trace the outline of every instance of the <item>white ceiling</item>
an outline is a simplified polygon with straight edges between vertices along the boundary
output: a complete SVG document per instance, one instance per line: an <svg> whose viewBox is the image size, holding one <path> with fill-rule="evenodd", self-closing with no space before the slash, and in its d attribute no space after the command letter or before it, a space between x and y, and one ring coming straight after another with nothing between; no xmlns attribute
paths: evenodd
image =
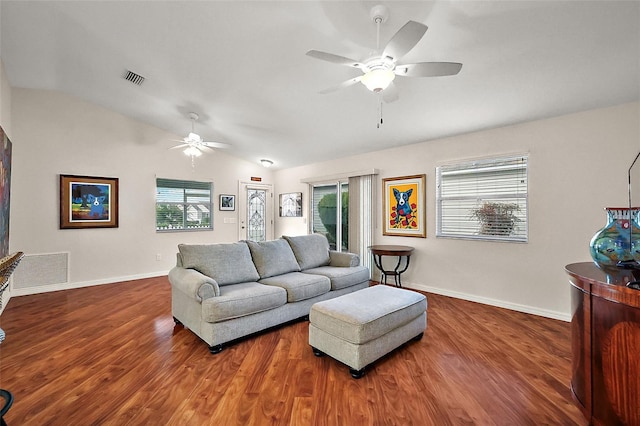
<svg viewBox="0 0 640 426"><path fill-rule="evenodd" d="M515 123L632 101L640 100L640 2L636 1L341 1L83 1L1 1L0 55L12 87L60 90L184 137L190 129L189 111L201 114L195 130L207 140L230 143L229 154L252 161L269 158L282 168ZM443 61L464 63L458 76L431 78L396 78L401 99L383 106L384 125L377 129L379 98L360 84L323 96L316 92L358 75L361 71L308 57L304 53L313 48L363 61L376 46L376 28L368 14L375 4L387 4L391 15L380 31L383 46L408 19L429 25L426 35L402 62ZM127 68L147 78L141 86L135 86L122 77ZM158 150L172 147L172 141L158 141Z"/></svg>

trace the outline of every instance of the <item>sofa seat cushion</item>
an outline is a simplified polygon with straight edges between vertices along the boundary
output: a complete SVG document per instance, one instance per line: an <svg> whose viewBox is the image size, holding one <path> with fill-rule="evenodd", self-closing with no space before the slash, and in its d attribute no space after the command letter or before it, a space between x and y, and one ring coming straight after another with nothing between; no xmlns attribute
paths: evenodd
<svg viewBox="0 0 640 426"><path fill-rule="evenodd" d="M214 244L202 245L180 244L178 245L183 267L197 270L199 272L214 279L220 286L239 283L257 281L260 277L254 265L249 249L245 243L231 243L227 244Z"/></svg>
<svg viewBox="0 0 640 426"><path fill-rule="evenodd" d="M295 302L308 299L331 291L331 283L329 278L325 276L319 275L306 274L298 272L293 272L260 280L260 283L272 286L280 287L286 290L287 294L287 302Z"/></svg>
<svg viewBox="0 0 640 426"><path fill-rule="evenodd" d="M265 285L254 282L249 282L224 286L220 288L220 296L213 297L206 299L202 302L202 316L203 320L210 323L214 323L249 315L276 308L285 305L287 301L287 293L283 288Z"/></svg>
<svg viewBox="0 0 640 426"><path fill-rule="evenodd" d="M292 237L288 236L282 236L289 243L301 270L303 270L328 265L330 261L329 253L330 247L327 239L324 235L318 234L313 234L309 235L305 235Z"/></svg>
<svg viewBox="0 0 640 426"><path fill-rule="evenodd" d="M295 272L300 270L299 266L292 250L288 243L284 239L279 240L265 241L261 242L245 241L251 253L252 258L256 268L261 278L266 278L291 272Z"/></svg>
<svg viewBox="0 0 640 426"><path fill-rule="evenodd" d="M321 275L329 278L331 282L331 290L338 290L352 286L369 280L369 269L363 266L347 267L339 267L324 266L302 271L308 274Z"/></svg>

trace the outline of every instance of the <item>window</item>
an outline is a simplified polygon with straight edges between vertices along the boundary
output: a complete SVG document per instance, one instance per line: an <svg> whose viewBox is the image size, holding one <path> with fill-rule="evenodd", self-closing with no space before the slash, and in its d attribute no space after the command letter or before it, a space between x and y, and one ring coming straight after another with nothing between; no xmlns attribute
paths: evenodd
<svg viewBox="0 0 640 426"><path fill-rule="evenodd" d="M213 230L212 214L213 209L212 202L212 182L204 182L188 181L156 178L156 232L168 232L202 230Z"/></svg>
<svg viewBox="0 0 640 426"><path fill-rule="evenodd" d="M437 191L437 224L436 237L446 237L525 242L528 240L528 202L528 156L512 157L480 160L457 164L436 167Z"/></svg>

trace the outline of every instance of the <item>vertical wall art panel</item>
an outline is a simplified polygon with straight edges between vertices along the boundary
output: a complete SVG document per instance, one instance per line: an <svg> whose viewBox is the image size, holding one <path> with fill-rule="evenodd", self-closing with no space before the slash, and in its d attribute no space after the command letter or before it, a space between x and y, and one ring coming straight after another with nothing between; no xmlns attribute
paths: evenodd
<svg viewBox="0 0 640 426"><path fill-rule="evenodd" d="M2 128L0 126L0 139L2 142L0 157L0 258L7 256L9 252L9 226L10 204L11 163L12 149L12 145L10 141Z"/></svg>

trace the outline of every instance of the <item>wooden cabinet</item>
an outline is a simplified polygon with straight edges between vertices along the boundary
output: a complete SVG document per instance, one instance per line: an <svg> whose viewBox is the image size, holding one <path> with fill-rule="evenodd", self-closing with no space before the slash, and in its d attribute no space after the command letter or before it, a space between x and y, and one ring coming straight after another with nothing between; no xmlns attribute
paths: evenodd
<svg viewBox="0 0 640 426"><path fill-rule="evenodd" d="M601 269L591 262L570 264L565 268L570 278L572 309L572 374L571 387L574 399L582 409L585 416L590 423L596 425L640 425L640 291L626 287L627 283L640 280L640 270Z"/></svg>

